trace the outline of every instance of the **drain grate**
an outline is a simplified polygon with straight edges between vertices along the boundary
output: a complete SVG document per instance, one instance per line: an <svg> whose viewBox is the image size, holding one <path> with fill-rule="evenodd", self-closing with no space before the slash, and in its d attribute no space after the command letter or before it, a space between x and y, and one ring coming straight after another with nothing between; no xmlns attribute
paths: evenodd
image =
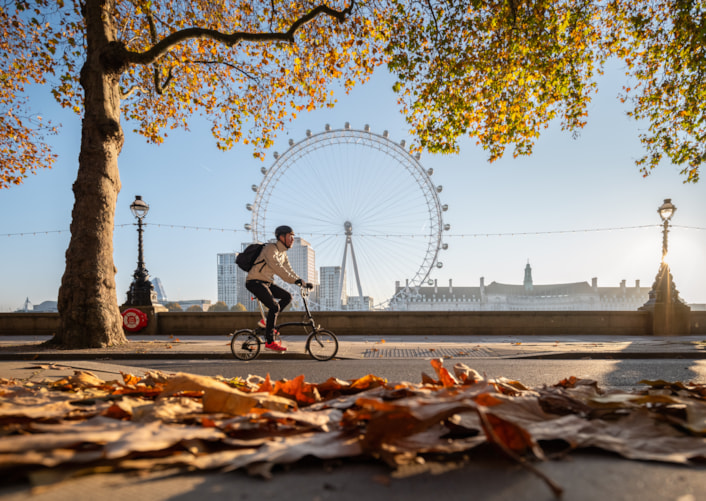
<svg viewBox="0 0 706 501"><path fill-rule="evenodd" d="M363 358L434 358L438 357L461 358L484 358L497 356L492 349L481 347L465 348L461 347L453 348L374 348L368 349L363 352Z"/></svg>

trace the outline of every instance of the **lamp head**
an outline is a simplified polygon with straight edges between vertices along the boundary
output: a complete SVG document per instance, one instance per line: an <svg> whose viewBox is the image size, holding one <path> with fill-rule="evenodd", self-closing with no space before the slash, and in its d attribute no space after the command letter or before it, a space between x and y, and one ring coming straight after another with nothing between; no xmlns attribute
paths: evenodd
<svg viewBox="0 0 706 501"><path fill-rule="evenodd" d="M676 212L676 207L671 203L671 199L665 199L663 204L658 208L658 212L663 222L669 221L673 217L675 210Z"/></svg>
<svg viewBox="0 0 706 501"><path fill-rule="evenodd" d="M149 205L144 201L143 201L141 196L137 195L134 202L129 206L134 216L140 219L144 218L147 214L149 210Z"/></svg>

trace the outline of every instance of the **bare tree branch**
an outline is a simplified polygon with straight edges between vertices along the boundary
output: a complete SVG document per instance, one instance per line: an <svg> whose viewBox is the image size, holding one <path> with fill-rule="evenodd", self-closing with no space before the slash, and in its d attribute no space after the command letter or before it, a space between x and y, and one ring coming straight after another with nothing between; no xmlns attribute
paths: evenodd
<svg viewBox="0 0 706 501"><path fill-rule="evenodd" d="M232 46L244 41L261 42L271 42L276 41L293 42L295 33L303 26L321 15L332 17L342 23L352 11L356 1L353 0L348 7L340 11L325 5L318 6L292 23L289 29L285 32L262 33L236 32L229 34L206 28L188 28L173 33L164 38L147 51L143 52L135 52L124 49L125 53L125 62L129 64L139 64L143 65L152 64L165 54L174 46L182 42L193 39L210 39L224 44L228 46Z"/></svg>
<svg viewBox="0 0 706 501"><path fill-rule="evenodd" d="M136 91L139 91L146 94L148 91L143 87L139 85L134 85L126 92L122 92L121 90L121 99L126 99Z"/></svg>
<svg viewBox="0 0 706 501"><path fill-rule="evenodd" d="M261 79L254 75L247 72L238 66L232 63L226 61L204 60L194 60L192 61L186 61L191 63L200 64L216 65L220 64L228 67L239 72L248 78L260 84Z"/></svg>
<svg viewBox="0 0 706 501"><path fill-rule="evenodd" d="M427 0L427 6L430 14L434 23L436 29L438 34L440 32L437 20L437 18L434 12L434 7L431 2L430 0Z"/></svg>
<svg viewBox="0 0 706 501"><path fill-rule="evenodd" d="M276 8L275 4L275 0L271 0L271 5L272 13L270 19L270 30L272 30L274 20L275 16Z"/></svg>
<svg viewBox="0 0 706 501"><path fill-rule="evenodd" d="M158 95L162 95L164 90L171 80L173 76L172 68L170 68L167 78L164 82L160 82L160 66L157 61L154 64L153 77L155 90ZM148 22L151 40L153 44L157 44L157 31L153 16L148 5L145 9L145 14Z"/></svg>

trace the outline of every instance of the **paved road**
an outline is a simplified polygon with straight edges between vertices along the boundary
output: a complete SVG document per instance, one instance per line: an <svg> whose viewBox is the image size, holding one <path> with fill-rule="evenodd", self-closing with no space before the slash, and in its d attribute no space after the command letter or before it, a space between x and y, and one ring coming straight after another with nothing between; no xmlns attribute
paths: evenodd
<svg viewBox="0 0 706 501"><path fill-rule="evenodd" d="M450 369L457 362L463 363L490 377L504 377L520 381L527 386L552 385L567 377L572 376L596 380L601 387L635 388L642 379L691 382L706 384L706 360L641 359L617 360L547 360L525 359L473 359L454 358L445 361L445 366ZM243 377L252 374L264 376L268 373L273 380L291 379L303 373L309 382L321 382L333 376L346 380L359 378L367 374L373 374L394 381L421 382L421 372L434 374L428 359L408 359L380 360L341 360L326 362L319 362L307 360L259 360L247 362L220 360L121 360L120 363L130 366L157 369L168 373L187 372L210 376Z"/></svg>

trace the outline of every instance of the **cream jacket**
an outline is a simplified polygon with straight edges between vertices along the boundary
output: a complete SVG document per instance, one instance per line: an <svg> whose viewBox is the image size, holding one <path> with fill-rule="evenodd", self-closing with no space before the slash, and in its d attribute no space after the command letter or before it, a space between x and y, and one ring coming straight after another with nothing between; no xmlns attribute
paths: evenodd
<svg viewBox="0 0 706 501"><path fill-rule="evenodd" d="M279 241L266 244L248 274L246 280L258 280L273 283L275 274L288 283L295 283L299 278L292 268L288 259L287 250L286 246Z"/></svg>

